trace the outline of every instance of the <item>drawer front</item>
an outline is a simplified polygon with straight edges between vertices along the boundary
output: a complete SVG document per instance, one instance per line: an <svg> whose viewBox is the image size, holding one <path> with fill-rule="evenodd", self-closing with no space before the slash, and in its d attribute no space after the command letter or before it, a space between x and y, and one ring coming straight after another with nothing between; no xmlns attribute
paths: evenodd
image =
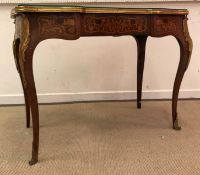
<svg viewBox="0 0 200 175"><path fill-rule="evenodd" d="M82 28L81 30L83 35L123 35L127 34L128 35L136 33L147 33L148 31L148 19L146 15L118 15L108 14L104 15L98 14L86 14L82 16Z"/></svg>
<svg viewBox="0 0 200 175"><path fill-rule="evenodd" d="M182 29L182 16L165 15L154 15L152 18L152 28L151 32L153 36L160 36L171 35L178 34Z"/></svg>
<svg viewBox="0 0 200 175"><path fill-rule="evenodd" d="M47 38L51 37L62 38L71 39L75 39L79 37L80 35L79 18L76 14L70 13L60 14L59 15L55 14L42 15L38 17L37 22L38 20L39 32L39 36L42 38L48 37Z"/></svg>

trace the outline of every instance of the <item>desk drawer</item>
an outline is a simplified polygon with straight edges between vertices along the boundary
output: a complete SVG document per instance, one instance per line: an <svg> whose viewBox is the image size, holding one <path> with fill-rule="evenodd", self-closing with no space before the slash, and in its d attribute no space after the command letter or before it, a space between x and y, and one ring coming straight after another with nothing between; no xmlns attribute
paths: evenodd
<svg viewBox="0 0 200 175"><path fill-rule="evenodd" d="M81 30L82 35L128 35L140 33L143 34L148 33L149 28L147 15L128 15L110 14L82 14L81 24L82 27Z"/></svg>
<svg viewBox="0 0 200 175"><path fill-rule="evenodd" d="M152 23L151 27L152 27L151 31L151 35L154 36L159 37L169 35L176 35L182 31L182 23L184 16L168 15L153 15L152 18Z"/></svg>
<svg viewBox="0 0 200 175"><path fill-rule="evenodd" d="M72 13L61 13L57 14L49 13L50 14L43 15L39 15L37 19L39 30L38 32L40 37L43 38L48 37L46 38L52 37L70 39L76 39L80 37L80 28L79 15Z"/></svg>

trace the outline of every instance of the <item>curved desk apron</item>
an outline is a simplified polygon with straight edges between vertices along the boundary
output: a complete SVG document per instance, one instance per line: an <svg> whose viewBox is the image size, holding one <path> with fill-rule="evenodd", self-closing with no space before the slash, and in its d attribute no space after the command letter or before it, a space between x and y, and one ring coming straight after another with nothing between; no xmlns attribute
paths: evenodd
<svg viewBox="0 0 200 175"><path fill-rule="evenodd" d="M15 34L15 38L13 44L16 65L20 75L25 97L26 109L27 127L30 127L30 111L31 109L33 128L33 137L32 158L29 163L32 165L38 161L39 135L39 116L37 96L34 80L32 64L33 54L36 47L42 40L53 38L58 38L68 40L75 40L80 37L97 36L113 36L132 35L136 40L138 48L137 77L137 107L141 109L141 102L142 84L145 54L145 49L146 41L148 36L159 37L170 35L174 36L177 40L180 46L180 60L173 88L172 105L172 114L173 128L177 130L181 129L178 124L177 111L177 105L178 95L182 79L188 66L192 50L192 41L189 35L187 24L187 19L188 11L183 9L141 9L119 8L105 8L91 7L69 6L36 5L18 5L12 12L12 16L15 20L16 29Z"/></svg>

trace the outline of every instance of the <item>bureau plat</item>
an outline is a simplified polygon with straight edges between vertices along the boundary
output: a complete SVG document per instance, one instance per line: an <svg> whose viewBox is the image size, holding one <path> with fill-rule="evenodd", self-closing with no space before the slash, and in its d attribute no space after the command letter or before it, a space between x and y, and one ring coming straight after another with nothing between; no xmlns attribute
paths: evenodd
<svg viewBox="0 0 200 175"><path fill-rule="evenodd" d="M29 164L32 165L38 162L39 138L39 114L37 97L32 64L34 51L37 45L42 41L47 39L54 38L69 40L76 40L81 37L104 36L116 36L131 35L136 39L138 55L137 66L137 107L141 108L142 83L145 57L145 49L147 38L148 36L157 37L161 37L171 35L176 38L180 46L180 59L177 72L174 83L172 99L172 125L174 129L179 130L181 129L178 123L177 108L178 94L183 77L189 63L192 51L192 41L189 35L187 24L187 19L188 11L184 9L144 9L122 8L107 8L74 6L36 5L19 5L13 9L12 16L15 20L15 35L13 45L14 55L16 66L20 76L24 93L26 109L26 115L27 127L30 127L30 111L32 115L33 134L32 153L32 158Z"/></svg>

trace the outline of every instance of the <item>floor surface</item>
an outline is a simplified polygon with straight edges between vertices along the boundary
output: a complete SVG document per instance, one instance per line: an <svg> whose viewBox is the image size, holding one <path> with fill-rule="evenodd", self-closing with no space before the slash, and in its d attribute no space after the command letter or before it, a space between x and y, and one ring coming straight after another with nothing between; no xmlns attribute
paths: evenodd
<svg viewBox="0 0 200 175"><path fill-rule="evenodd" d="M178 106L179 116L179 122L182 127L182 131L176 131L171 128L171 101L144 101L142 104L142 109L136 109L136 102L108 102L43 105L40 106L40 144L39 163L33 166L28 165L31 155L32 128L27 129L25 126L25 111L24 106L8 107L0 107L0 175L200 175L200 101L196 100L194 101L180 101Z"/></svg>

